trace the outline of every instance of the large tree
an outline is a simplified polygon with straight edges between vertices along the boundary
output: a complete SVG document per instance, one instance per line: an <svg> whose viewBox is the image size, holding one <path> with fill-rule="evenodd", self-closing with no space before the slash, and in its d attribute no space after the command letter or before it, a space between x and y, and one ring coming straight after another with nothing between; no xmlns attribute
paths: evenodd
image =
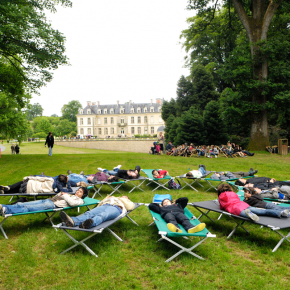
<svg viewBox="0 0 290 290"><path fill-rule="evenodd" d="M34 103L36 104L31 105L29 109L25 112L27 112L27 120L31 120L38 116L42 116L43 109L41 105L38 103Z"/></svg>
<svg viewBox="0 0 290 290"><path fill-rule="evenodd" d="M82 108L82 106L79 101L74 100L72 101L71 101L67 104L64 105L61 110L62 112L62 118L64 119L68 119L69 121L76 122L76 114L78 114L78 110Z"/></svg>
<svg viewBox="0 0 290 290"><path fill-rule="evenodd" d="M265 83L268 77L268 62L266 57L261 57L261 52L260 48L261 42L266 42L269 28L276 11L283 2L283 0L251 0L247 1L239 0L225 0L221 1L215 0L189 0L188 9L197 9L199 14L203 14L209 11L212 11L213 18L219 2L230 9L232 4L245 30L250 43L250 49L253 62L252 63L252 79L255 81L256 87L252 96L253 109L251 114L252 122L251 127L249 148L256 150L264 149L269 143L268 126L268 120L266 108L267 98L267 92L265 89Z"/></svg>

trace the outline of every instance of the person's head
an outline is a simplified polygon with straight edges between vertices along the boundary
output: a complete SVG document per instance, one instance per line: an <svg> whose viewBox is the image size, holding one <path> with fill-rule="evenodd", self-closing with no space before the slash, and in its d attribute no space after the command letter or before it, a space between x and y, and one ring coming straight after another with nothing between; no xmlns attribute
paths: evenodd
<svg viewBox="0 0 290 290"><path fill-rule="evenodd" d="M249 198L250 197L256 193L254 188L252 187L245 187L243 188L244 192L244 196L245 198Z"/></svg>
<svg viewBox="0 0 290 290"><path fill-rule="evenodd" d="M69 178L68 177L67 175L63 174L62 174L58 176L58 180L63 183L67 183Z"/></svg>
<svg viewBox="0 0 290 290"><path fill-rule="evenodd" d="M192 178L193 176L192 172L188 172L187 174L186 172L186 178Z"/></svg>
<svg viewBox="0 0 290 290"><path fill-rule="evenodd" d="M49 132L49 136L52 136L52 132Z"/></svg>
<svg viewBox="0 0 290 290"><path fill-rule="evenodd" d="M83 181L82 181L79 183L80 187L87 187L87 184Z"/></svg>
<svg viewBox="0 0 290 290"><path fill-rule="evenodd" d="M214 145L211 145L212 150L214 147Z"/></svg>
<svg viewBox="0 0 290 290"><path fill-rule="evenodd" d="M226 183L222 183L224 184L219 185L217 189L218 196L222 193L224 192L233 191L232 187L228 184Z"/></svg>
<svg viewBox="0 0 290 290"><path fill-rule="evenodd" d="M118 182L119 181L119 177L117 176L112 175L110 176L109 176L108 180L112 182Z"/></svg>
<svg viewBox="0 0 290 290"><path fill-rule="evenodd" d="M132 171L133 170L128 170L128 173L127 171L129 179L138 179L140 175L138 172L138 170Z"/></svg>
<svg viewBox="0 0 290 290"><path fill-rule="evenodd" d="M235 185L240 186L244 186L246 184L246 180L241 178L235 181Z"/></svg>
<svg viewBox="0 0 290 290"><path fill-rule="evenodd" d="M75 195L78 197L84 199L87 195L88 197L88 191L86 187L81 187L76 191Z"/></svg>
<svg viewBox="0 0 290 290"><path fill-rule="evenodd" d="M249 184L245 184L244 187L251 188L249 187L254 187L254 184L250 183Z"/></svg>
<svg viewBox="0 0 290 290"><path fill-rule="evenodd" d="M161 202L161 206L165 206L172 205L172 203L170 199L165 199Z"/></svg>
<svg viewBox="0 0 290 290"><path fill-rule="evenodd" d="M159 173L155 168L152 172L153 177L156 178L159 174Z"/></svg>

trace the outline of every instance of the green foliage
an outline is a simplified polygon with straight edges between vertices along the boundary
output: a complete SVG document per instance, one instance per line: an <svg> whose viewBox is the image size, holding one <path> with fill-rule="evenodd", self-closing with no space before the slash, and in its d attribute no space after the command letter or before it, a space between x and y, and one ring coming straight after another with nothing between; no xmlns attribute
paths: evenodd
<svg viewBox="0 0 290 290"><path fill-rule="evenodd" d="M162 105L162 109L161 114L162 119L166 122L170 115L176 116L176 103L174 99L172 97L170 101L171 102L169 102L165 100L164 101Z"/></svg>
<svg viewBox="0 0 290 290"><path fill-rule="evenodd" d="M69 120L65 119L63 121L62 119L56 127L55 127L53 131L55 135L59 136L68 135L71 133L69 132L76 132L77 130L75 122L70 122Z"/></svg>
<svg viewBox="0 0 290 290"><path fill-rule="evenodd" d="M31 108L26 111L27 119L27 120L31 120L38 116L42 116L43 109L41 105L38 103L36 103L32 105L29 107Z"/></svg>
<svg viewBox="0 0 290 290"><path fill-rule="evenodd" d="M78 114L78 110L82 108L82 106L79 101L76 101L74 100L70 102L69 103L64 105L61 110L62 112L62 119L66 119L72 122L76 122L76 115Z"/></svg>
<svg viewBox="0 0 290 290"><path fill-rule="evenodd" d="M44 132L46 132L46 135L48 135L48 133L53 131L54 127L52 125L49 121L48 119L44 118L42 118L37 124L36 128L35 129L35 133Z"/></svg>
<svg viewBox="0 0 290 290"><path fill-rule="evenodd" d="M39 132L34 134L31 136L34 138L46 138L48 134L48 133L43 132Z"/></svg>

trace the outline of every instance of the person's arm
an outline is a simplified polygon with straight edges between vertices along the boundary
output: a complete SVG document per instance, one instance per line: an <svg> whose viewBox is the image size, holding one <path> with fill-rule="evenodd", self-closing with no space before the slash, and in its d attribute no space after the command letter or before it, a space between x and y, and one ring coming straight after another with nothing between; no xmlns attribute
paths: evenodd
<svg viewBox="0 0 290 290"><path fill-rule="evenodd" d="M160 214L160 205L156 203L152 203L150 204L149 205L149 209L152 211Z"/></svg>
<svg viewBox="0 0 290 290"><path fill-rule="evenodd" d="M68 183L71 187L77 187L78 186L77 183L71 180L69 180Z"/></svg>
<svg viewBox="0 0 290 290"><path fill-rule="evenodd" d="M45 147L47 143L48 142L48 138L46 138Z"/></svg>
<svg viewBox="0 0 290 290"><path fill-rule="evenodd" d="M72 207L84 204L84 200L78 197L76 199L76 196L72 196L64 192L60 193L62 194L63 199L67 202L70 207Z"/></svg>
<svg viewBox="0 0 290 290"><path fill-rule="evenodd" d="M71 187L71 181L69 181L66 185L66 187L63 187L62 191L65 192L73 192L72 188Z"/></svg>
<svg viewBox="0 0 290 290"><path fill-rule="evenodd" d="M178 199L174 202L177 204L180 204L183 209L187 206L188 200L188 198L187 197L183 197Z"/></svg>

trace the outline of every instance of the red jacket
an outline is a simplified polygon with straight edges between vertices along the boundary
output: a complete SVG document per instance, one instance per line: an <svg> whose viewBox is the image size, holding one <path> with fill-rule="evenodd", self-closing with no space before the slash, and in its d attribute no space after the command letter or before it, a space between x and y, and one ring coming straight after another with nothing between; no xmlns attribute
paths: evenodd
<svg viewBox="0 0 290 290"><path fill-rule="evenodd" d="M239 196L234 192L230 191L231 192L224 192L219 195L219 197L220 209L224 210L232 214L239 216L241 212L242 211L248 208L249 206L248 204L240 200Z"/></svg>
<svg viewBox="0 0 290 290"><path fill-rule="evenodd" d="M158 171L159 175L155 178L164 178L166 175L167 171L165 170L160 170Z"/></svg>

